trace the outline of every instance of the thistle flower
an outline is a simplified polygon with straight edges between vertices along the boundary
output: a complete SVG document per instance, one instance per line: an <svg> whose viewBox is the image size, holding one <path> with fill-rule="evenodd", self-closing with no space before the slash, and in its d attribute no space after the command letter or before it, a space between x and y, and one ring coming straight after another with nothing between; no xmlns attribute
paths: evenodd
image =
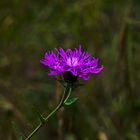
<svg viewBox="0 0 140 140"><path fill-rule="evenodd" d="M53 76L58 75L62 76L63 79L59 81L63 84L63 85L65 89L59 104L56 107L47 117L42 116L41 114L37 112L40 122L38 126L25 138L21 137L22 138L26 140L28 140L32 138L41 127L45 125L49 118L53 116L60 108L65 106L69 106L76 102L78 99L79 98L71 97L71 94L72 90L76 88L76 87L80 85L74 82L76 82L78 78L84 78L82 79L87 80L91 77L88 75L93 74L98 74L103 70L103 66L99 67L98 64L98 58L95 58L93 57L87 52L82 51L82 49L80 45L79 48L75 48L74 50L70 49L67 49L67 51L63 50L62 48L56 49L56 52L52 51L47 52L42 60L40 60L41 63L46 66L50 68L50 73L49 71L48 75Z"/></svg>
<svg viewBox="0 0 140 140"><path fill-rule="evenodd" d="M102 71L104 67L102 66L98 67L99 59L93 57L87 52L82 51L82 47L80 45L79 48L75 48L74 50L70 49L65 50L61 48L57 49L56 48L56 52L52 51L46 52L44 57L40 62L44 65L48 66L50 68L50 72L48 74L49 76L53 76L62 74L65 81L68 82L74 82L78 79L76 78L81 78L85 80L87 80L90 78L90 74L98 74Z"/></svg>

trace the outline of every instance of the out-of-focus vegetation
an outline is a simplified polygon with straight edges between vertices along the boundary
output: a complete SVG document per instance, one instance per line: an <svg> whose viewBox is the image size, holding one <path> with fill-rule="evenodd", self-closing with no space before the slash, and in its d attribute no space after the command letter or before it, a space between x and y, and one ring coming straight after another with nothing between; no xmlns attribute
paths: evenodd
<svg viewBox="0 0 140 140"><path fill-rule="evenodd" d="M0 2L0 140L16 140L17 136L13 122L17 128L20 128L25 135L28 135L39 122L34 108L46 116L58 103L62 88L53 78L47 76L47 68L41 65L39 61L44 56L45 51L59 47L69 48L70 47L75 47L82 43L85 50L90 51L92 55L100 58L101 62L105 67L104 71L100 75L92 76L89 81L83 82L85 85L72 94L80 98L78 102L71 107L61 111L49 121L47 125L40 130L32 139L35 140L118 140L140 140L140 97L139 93L140 79L140 12L140 0L82 0L80 1L68 0L2 0Z"/></svg>

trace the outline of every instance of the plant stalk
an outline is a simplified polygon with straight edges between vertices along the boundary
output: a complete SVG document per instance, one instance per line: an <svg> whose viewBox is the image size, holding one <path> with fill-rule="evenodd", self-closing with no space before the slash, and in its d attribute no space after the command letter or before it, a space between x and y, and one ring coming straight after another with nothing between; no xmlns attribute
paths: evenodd
<svg viewBox="0 0 140 140"><path fill-rule="evenodd" d="M44 123L40 123L29 135L25 140L30 140L42 126L44 126L49 119L50 118L62 107L64 106L64 101L70 96L72 89L71 85L67 84L67 86L66 86L62 97L59 104L57 106L45 119L44 117Z"/></svg>

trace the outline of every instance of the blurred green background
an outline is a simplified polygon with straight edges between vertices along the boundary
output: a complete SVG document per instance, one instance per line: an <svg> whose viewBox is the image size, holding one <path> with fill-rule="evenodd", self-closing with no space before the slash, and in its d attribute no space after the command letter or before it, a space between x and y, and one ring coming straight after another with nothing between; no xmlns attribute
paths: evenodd
<svg viewBox="0 0 140 140"><path fill-rule="evenodd" d="M86 82L82 81L85 85L74 92L72 96L79 97L79 101L68 109L68 107L62 110L51 119L46 126L41 129L31 140L140 140L140 97L139 93L140 79L140 0L81 0L38 0L1 0L0 3L0 140L17 140L18 132L18 128L27 136L39 122L34 108L46 116L57 104L63 87L52 78L47 76L47 68L41 65L39 61L43 57L45 52L58 47L69 48L77 47L79 44L83 44L85 50L87 50L94 56L100 58L100 64L103 64L105 68L101 74L91 76L90 80Z"/></svg>

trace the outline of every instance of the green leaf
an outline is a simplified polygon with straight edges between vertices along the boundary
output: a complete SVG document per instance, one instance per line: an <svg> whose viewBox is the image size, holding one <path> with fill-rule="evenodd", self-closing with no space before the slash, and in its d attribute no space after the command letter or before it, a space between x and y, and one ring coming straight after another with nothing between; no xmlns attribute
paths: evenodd
<svg viewBox="0 0 140 140"><path fill-rule="evenodd" d="M39 111L36 111L38 117L41 123L44 124L45 122L45 118L41 115Z"/></svg>
<svg viewBox="0 0 140 140"><path fill-rule="evenodd" d="M69 99L65 100L64 105L68 106L73 104L74 103L79 99L77 98L67 98Z"/></svg>
<svg viewBox="0 0 140 140"><path fill-rule="evenodd" d="M36 115L39 119L42 124L44 124L45 123L45 119L41 113L40 113L39 109L36 108L38 107L33 106L33 109L36 114Z"/></svg>
<svg viewBox="0 0 140 140"><path fill-rule="evenodd" d="M20 129L16 124L15 122L12 122L12 126L16 134L17 140L25 140L25 136Z"/></svg>

